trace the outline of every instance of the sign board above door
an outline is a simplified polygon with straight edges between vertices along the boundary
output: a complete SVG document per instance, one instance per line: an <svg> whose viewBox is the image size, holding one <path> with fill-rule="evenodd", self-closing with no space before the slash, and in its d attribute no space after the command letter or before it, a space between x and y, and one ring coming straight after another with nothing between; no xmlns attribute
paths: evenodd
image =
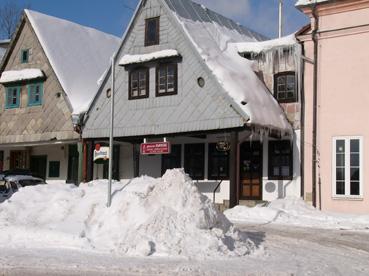
<svg viewBox="0 0 369 276"><path fill-rule="evenodd" d="M140 147L140 151L141 155L155 155L170 154L171 150L171 147L169 142L155 142L151 143L142 143Z"/></svg>

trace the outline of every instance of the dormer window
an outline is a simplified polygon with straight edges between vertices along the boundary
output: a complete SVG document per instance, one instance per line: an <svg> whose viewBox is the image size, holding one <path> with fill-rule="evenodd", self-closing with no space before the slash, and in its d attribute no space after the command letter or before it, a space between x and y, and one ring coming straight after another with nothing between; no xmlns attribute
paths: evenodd
<svg viewBox="0 0 369 276"><path fill-rule="evenodd" d="M6 99L5 108L8 109L19 108L20 106L20 97L21 87L17 86L13 86L15 87L7 87L6 90Z"/></svg>
<svg viewBox="0 0 369 276"><path fill-rule="evenodd" d="M28 106L35 106L42 105L43 91L43 83L36 83L34 84L30 84L26 87L28 87Z"/></svg>
<svg viewBox="0 0 369 276"><path fill-rule="evenodd" d="M21 63L28 63L29 61L29 49L25 49L21 51Z"/></svg>
<svg viewBox="0 0 369 276"><path fill-rule="evenodd" d="M145 98L149 98L149 69L147 68L139 68L141 69L136 69L130 72L129 81L129 100Z"/></svg>
<svg viewBox="0 0 369 276"><path fill-rule="evenodd" d="M274 95L277 100L281 103L287 103L296 102L297 100L297 89L295 72L283 72L275 75L274 80Z"/></svg>
<svg viewBox="0 0 369 276"><path fill-rule="evenodd" d="M160 17L154 17L156 18L152 18L146 19L145 28L145 46L159 45L157 44L159 44L160 22Z"/></svg>

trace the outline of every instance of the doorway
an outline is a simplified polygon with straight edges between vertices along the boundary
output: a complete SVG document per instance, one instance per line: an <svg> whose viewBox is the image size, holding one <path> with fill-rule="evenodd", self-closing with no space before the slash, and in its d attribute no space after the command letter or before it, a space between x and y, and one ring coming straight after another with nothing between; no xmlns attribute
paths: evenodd
<svg viewBox="0 0 369 276"><path fill-rule="evenodd" d="M262 153L262 144L259 142L244 142L240 147L240 199L247 200L262 200L262 166L263 162Z"/></svg>
<svg viewBox="0 0 369 276"><path fill-rule="evenodd" d="M46 179L47 163L47 156L31 156L30 159L30 169L32 173L32 174L45 180Z"/></svg>

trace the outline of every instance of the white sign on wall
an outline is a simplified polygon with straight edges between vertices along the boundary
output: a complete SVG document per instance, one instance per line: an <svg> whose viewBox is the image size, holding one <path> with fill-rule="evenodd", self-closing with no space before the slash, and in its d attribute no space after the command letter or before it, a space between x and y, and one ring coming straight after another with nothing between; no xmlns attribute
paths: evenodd
<svg viewBox="0 0 369 276"><path fill-rule="evenodd" d="M95 149L94 152L94 162L104 161L109 160L109 147L100 147L99 149Z"/></svg>

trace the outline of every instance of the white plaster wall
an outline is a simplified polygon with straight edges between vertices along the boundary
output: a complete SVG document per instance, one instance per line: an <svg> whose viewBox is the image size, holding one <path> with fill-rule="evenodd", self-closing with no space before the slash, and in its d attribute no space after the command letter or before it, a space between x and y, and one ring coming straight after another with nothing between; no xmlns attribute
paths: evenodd
<svg viewBox="0 0 369 276"><path fill-rule="evenodd" d="M263 146L263 200L267 201L271 201L279 198L283 198L287 196L292 196L301 197L301 186L300 163L300 130L296 130L294 134L293 145L293 153L294 157L293 164L293 179L284 181L282 180L268 180L268 139L265 139Z"/></svg>

